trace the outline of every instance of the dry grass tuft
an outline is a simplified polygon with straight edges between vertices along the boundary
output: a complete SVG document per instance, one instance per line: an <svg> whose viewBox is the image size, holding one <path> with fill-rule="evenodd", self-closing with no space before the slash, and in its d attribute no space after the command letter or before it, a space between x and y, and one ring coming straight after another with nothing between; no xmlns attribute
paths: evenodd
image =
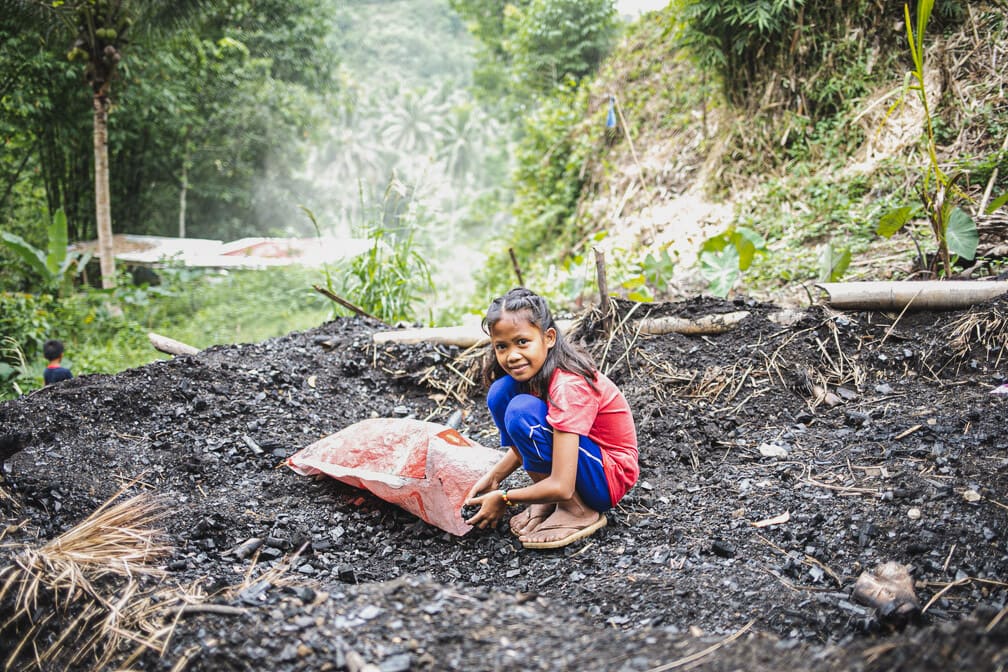
<svg viewBox="0 0 1008 672"><path fill-rule="evenodd" d="M974 345L985 349L988 360L992 352L998 352L993 367L999 367L1002 356L1008 346L1008 315L1001 311L999 304L976 311L970 311L950 324L948 336L955 358L961 361L970 357Z"/></svg>
<svg viewBox="0 0 1008 672"><path fill-rule="evenodd" d="M7 615L0 624L1 641L10 647L0 650L5 670L36 670L71 667L93 658L95 670L103 667L130 641L141 648L159 648L170 631L156 621L163 607L142 593L140 583L145 577L162 578L163 570L152 564L171 552L156 524L168 513L161 503L145 493L115 504L112 498L80 524L39 548L25 548L14 555L11 564L0 569L0 604Z"/></svg>
<svg viewBox="0 0 1008 672"><path fill-rule="evenodd" d="M12 495L8 492L2 480L0 480L0 504L1 504L15 511L20 509L20 502ZM0 535L0 539L2 539L2 535Z"/></svg>
<svg viewBox="0 0 1008 672"><path fill-rule="evenodd" d="M485 344L476 344L463 351L453 358L446 354L439 364L429 366L422 371L417 379L419 383L433 390L440 395L438 408L432 415L443 414L445 404L450 406L454 403L461 406L466 404L470 394L480 386L482 365L488 349Z"/></svg>

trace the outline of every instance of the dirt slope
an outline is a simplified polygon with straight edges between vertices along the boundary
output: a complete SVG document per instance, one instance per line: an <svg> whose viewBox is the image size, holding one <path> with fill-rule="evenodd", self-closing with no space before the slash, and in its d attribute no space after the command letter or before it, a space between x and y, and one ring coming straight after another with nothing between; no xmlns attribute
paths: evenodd
<svg viewBox="0 0 1008 672"><path fill-rule="evenodd" d="M633 326L646 308L637 308L612 339L602 337L589 314L582 330L597 359L628 395L638 425L643 477L596 536L561 551L526 551L503 529L452 537L369 495L329 479L306 479L279 465L285 457L316 439L367 417L407 415L444 422L460 406L467 412L460 431L488 446L496 441L481 391L465 382L479 362L454 348L430 345L373 347L374 324L347 319L258 344L221 347L110 376L86 375L0 406L0 450L4 455L2 566L7 566L74 526L133 478L129 492L150 491L167 506L165 577L139 579L133 602L144 601L147 624L162 625L163 654L131 644L112 650L104 640L92 643L97 653L113 651L102 669L193 670L735 670L1004 669L1008 648L1008 443L1004 431L1008 399L990 393L1002 380L1006 302L942 314L834 314L814 307L785 327L771 304L695 300L651 307L651 311L690 317L741 310L751 313L737 329L714 336L639 336ZM888 560L909 566L924 614L903 628L852 599L851 588L860 573ZM43 588L31 614L55 616L32 631L23 617L0 632L0 654L22 670L62 634L73 633L81 599L60 612ZM92 646L71 636L56 649L82 655L76 663L56 654L42 660L42 669L90 669ZM94 583L105 596L123 595L124 580L106 576ZM788 522L758 527L754 523L788 513ZM0 596L6 614L13 612L13 590Z"/></svg>

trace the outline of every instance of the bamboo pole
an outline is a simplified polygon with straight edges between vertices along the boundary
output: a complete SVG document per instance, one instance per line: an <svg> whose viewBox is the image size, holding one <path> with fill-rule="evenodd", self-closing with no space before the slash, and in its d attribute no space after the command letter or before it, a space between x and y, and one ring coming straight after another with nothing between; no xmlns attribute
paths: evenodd
<svg viewBox="0 0 1008 672"><path fill-rule="evenodd" d="M644 170L639 160L637 153L618 99L615 95L612 95L612 99L623 129L631 151L632 157L638 169L640 182L645 189L650 190L645 178Z"/></svg>
<svg viewBox="0 0 1008 672"><path fill-rule="evenodd" d="M881 310L951 310L965 308L992 299L1008 291L1008 281L929 281L883 282L865 281L841 283L817 283L816 285L828 294L826 301L831 307L842 309Z"/></svg>

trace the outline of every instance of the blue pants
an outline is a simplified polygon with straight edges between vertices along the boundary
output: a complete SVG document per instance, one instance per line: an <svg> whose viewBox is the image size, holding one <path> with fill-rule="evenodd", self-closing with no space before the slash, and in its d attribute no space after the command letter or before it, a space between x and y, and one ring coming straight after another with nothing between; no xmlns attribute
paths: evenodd
<svg viewBox="0 0 1008 672"><path fill-rule="evenodd" d="M545 401L529 394L521 393L517 382L511 376L505 376L493 382L487 394L488 407L501 434L501 446L514 446L521 456L524 469L528 472L548 475L552 472L553 452L553 429L546 420L548 406ZM599 446L586 436L580 436L575 489L587 505L600 513L611 509L611 499Z"/></svg>

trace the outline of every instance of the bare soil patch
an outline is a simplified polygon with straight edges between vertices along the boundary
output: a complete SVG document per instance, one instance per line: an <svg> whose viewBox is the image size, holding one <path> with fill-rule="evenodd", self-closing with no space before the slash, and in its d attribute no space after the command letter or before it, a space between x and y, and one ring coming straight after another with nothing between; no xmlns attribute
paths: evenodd
<svg viewBox="0 0 1008 672"><path fill-rule="evenodd" d="M563 550L525 551L505 528L453 537L364 492L328 479L306 479L279 465L295 450L366 417L407 415L442 422L462 407L461 432L490 447L497 441L480 389L466 382L479 364L473 354L442 345L372 346L375 323L350 318L261 343L219 347L117 374L83 376L0 405L0 452L5 457L0 587L18 559L65 533L126 486L125 496L146 491L166 507L164 575L136 576L132 601L142 601L159 648L127 640L115 646L104 669L184 670L737 670L1001 670L1008 662L1008 440L1004 432L1008 399L990 392L1003 381L1006 301L948 313L833 313L816 306L785 327L772 319L778 308L757 302L696 299L650 307L651 312L689 317L747 309L752 314L737 329L713 336L638 336L629 320L609 339L594 316L586 316L582 336L633 407L640 437L642 478L598 534ZM97 633L102 617L78 620L83 599L55 599L42 582L32 619L17 618L0 631L0 656L16 669L92 669L109 640L74 639L77 625ZM907 623L895 622L850 596L858 575L888 560L908 565L924 613ZM113 574L95 581L96 591L119 596L128 580ZM12 613L17 584L0 596L5 613Z"/></svg>

